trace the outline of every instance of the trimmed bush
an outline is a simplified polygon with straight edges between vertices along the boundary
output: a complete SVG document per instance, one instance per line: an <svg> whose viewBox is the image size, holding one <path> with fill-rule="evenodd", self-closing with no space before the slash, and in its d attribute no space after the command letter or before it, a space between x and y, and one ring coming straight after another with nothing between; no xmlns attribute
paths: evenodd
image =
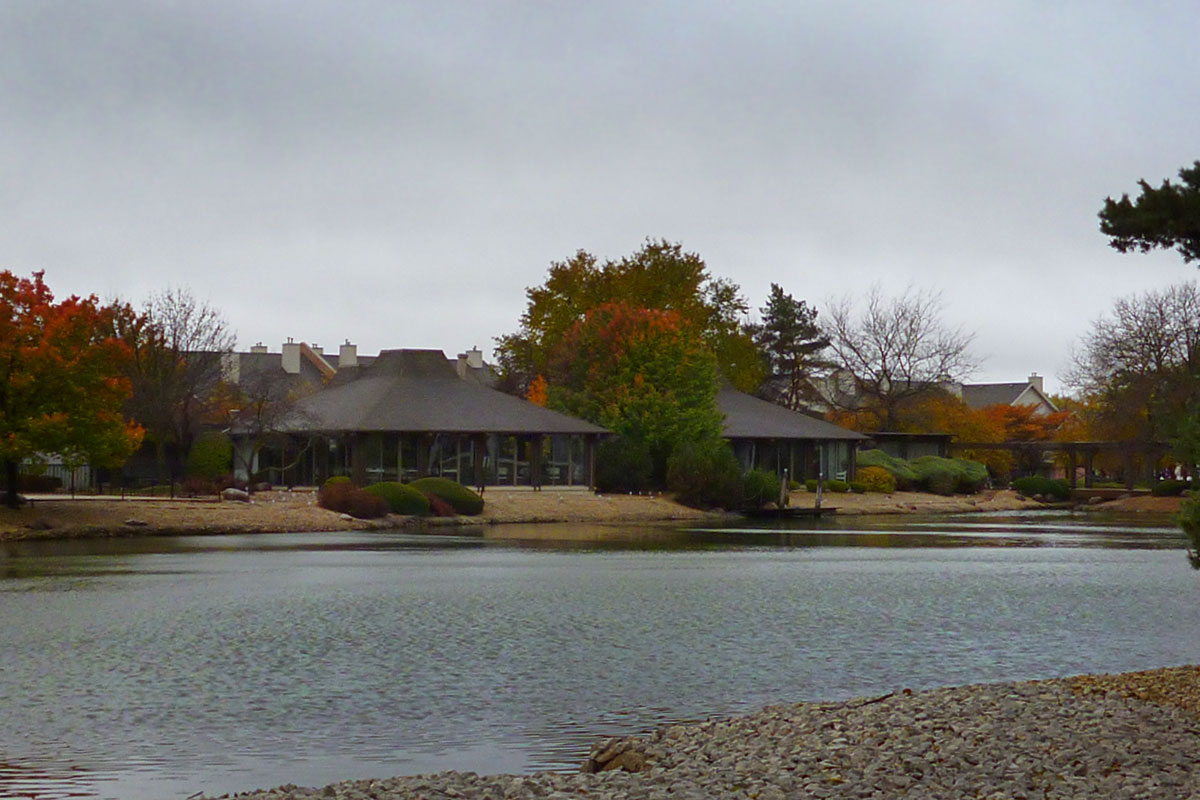
<svg viewBox="0 0 1200 800"><path fill-rule="evenodd" d="M482 497L471 489L447 478L435 477L426 477L410 482L409 486L428 496L436 496L451 506L456 513L467 516L478 515L483 511L484 501Z"/></svg>
<svg viewBox="0 0 1200 800"><path fill-rule="evenodd" d="M430 508L430 500L421 491L403 483L395 482L380 482L367 487L363 490L382 498L387 502L392 513L413 516L429 514Z"/></svg>
<svg viewBox="0 0 1200 800"><path fill-rule="evenodd" d="M781 480L774 472L755 469L746 474L743 480L743 486L744 504L753 508L760 508L768 503L778 501L781 489Z"/></svg>
<svg viewBox="0 0 1200 800"><path fill-rule="evenodd" d="M427 499L433 514L438 517L455 517L456 513L453 507L447 502L436 495L429 495Z"/></svg>
<svg viewBox="0 0 1200 800"><path fill-rule="evenodd" d="M318 496L318 505L329 510L346 514L361 519L373 519L387 516L390 510L387 501L377 495L358 488L346 481L328 484L321 489Z"/></svg>
<svg viewBox="0 0 1200 800"><path fill-rule="evenodd" d="M894 477L897 489L906 490L915 487L919 480L918 476L913 466L903 459L892 456L879 449L862 451L857 452L857 464L859 468L868 467L880 467L887 470Z"/></svg>
<svg viewBox="0 0 1200 800"><path fill-rule="evenodd" d="M866 485L860 481L850 481L850 489L852 493L859 494L864 494L868 491Z"/></svg>
<svg viewBox="0 0 1200 800"><path fill-rule="evenodd" d="M817 479L807 479L805 482L805 487L807 492L814 493L817 491L818 483Z"/></svg>
<svg viewBox="0 0 1200 800"><path fill-rule="evenodd" d="M799 481L795 480L789 480L788 487L790 491L797 491L804 487Z"/></svg>
<svg viewBox="0 0 1200 800"><path fill-rule="evenodd" d="M604 493L638 493L651 489L653 482L653 459L649 447L643 442L633 440L626 437L620 437L602 442L596 450L596 474L595 481L597 491Z"/></svg>
<svg viewBox="0 0 1200 800"><path fill-rule="evenodd" d="M987 466L983 462L960 458L952 459L961 469L957 490L963 493L975 493L983 489L988 485L989 475Z"/></svg>
<svg viewBox="0 0 1200 800"><path fill-rule="evenodd" d="M910 463L913 470L918 475L918 485L926 491L941 495L949 495L956 492L965 493L974 493L985 486L988 478L986 466L981 463L964 459L948 459L930 455L915 459Z"/></svg>
<svg viewBox="0 0 1200 800"><path fill-rule="evenodd" d="M1154 484L1151 488L1151 494L1154 496L1181 496L1190 484L1186 481L1178 480L1162 480Z"/></svg>
<svg viewBox="0 0 1200 800"><path fill-rule="evenodd" d="M1013 488L1022 495L1029 497L1040 495L1045 498L1064 501L1070 497L1070 487L1068 481L1064 479L1052 479L1039 475L1016 478L1012 483Z"/></svg>
<svg viewBox="0 0 1200 800"><path fill-rule="evenodd" d="M214 481L232 470L233 443L226 434L214 431L207 431L199 434L194 441L187 455L185 470L187 476Z"/></svg>
<svg viewBox="0 0 1200 800"><path fill-rule="evenodd" d="M849 483L845 481L836 479L832 479L825 482L825 490L830 492L841 493L846 493L850 492L851 488Z"/></svg>
<svg viewBox="0 0 1200 800"><path fill-rule="evenodd" d="M743 484L741 467L729 444L723 440L706 441L685 441L678 445L668 460L667 471L667 488L675 493L677 501L691 507L702 508L720 507L729 510L737 508L741 503L743 495Z"/></svg>
<svg viewBox="0 0 1200 800"><path fill-rule="evenodd" d="M198 497L208 495L216 495L219 491L217 484L208 478L195 475L191 475L183 479L181 483L181 492L186 496Z"/></svg>
<svg viewBox="0 0 1200 800"><path fill-rule="evenodd" d="M327 479L323 484L323 488L338 485L352 485L351 479L347 476L342 475L340 476L334 476Z"/></svg>
<svg viewBox="0 0 1200 800"><path fill-rule="evenodd" d="M62 488L63 483L60 477L45 474L37 475L24 473L18 475L17 488L18 492L37 493L47 493L56 491Z"/></svg>
<svg viewBox="0 0 1200 800"><path fill-rule="evenodd" d="M890 494L896 490L896 477L885 468L880 466L868 466L859 468L856 475L856 482L862 485L867 492L885 493Z"/></svg>

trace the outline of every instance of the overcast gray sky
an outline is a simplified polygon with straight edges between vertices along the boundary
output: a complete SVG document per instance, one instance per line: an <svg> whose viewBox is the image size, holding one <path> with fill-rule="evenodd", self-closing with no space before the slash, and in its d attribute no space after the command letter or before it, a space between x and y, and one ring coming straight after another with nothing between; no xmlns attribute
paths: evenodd
<svg viewBox="0 0 1200 800"><path fill-rule="evenodd" d="M55 294L89 293L141 302L151 291L184 286L225 313L244 347L294 338L330 347L350 338L366 353L389 347L491 348L493 337L515 330L527 287L543 282L548 264L584 248L602 258L629 255L648 237L677 241L704 257L712 273L736 281L757 310L773 281L813 305L878 283L890 294L911 286L942 290L948 322L975 332L980 380L1019 380L1037 370L1055 390L1074 341L1117 297L1194 278L1197 271L1172 253L1121 256L1098 233L1096 215L1105 197L1170 178L1200 155L1200 13L1188 2L730 2L337 2L1 0L0 19L0 266L22 274L41 268Z"/></svg>

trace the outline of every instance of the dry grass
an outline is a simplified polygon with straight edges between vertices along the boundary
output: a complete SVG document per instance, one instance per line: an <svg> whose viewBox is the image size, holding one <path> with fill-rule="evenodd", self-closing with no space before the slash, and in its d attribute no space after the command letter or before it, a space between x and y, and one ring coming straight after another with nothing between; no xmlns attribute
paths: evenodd
<svg viewBox="0 0 1200 800"><path fill-rule="evenodd" d="M7 539L166 534L358 530L390 528L412 523L409 519L397 517L372 521L353 520L317 507L314 491L259 492L250 503L195 500L88 498L52 497L14 511L0 506L0 540ZM564 522L581 523L642 523L678 520L718 520L727 514L698 511L678 504L666 496L597 495L587 490L546 488L537 492L527 489L489 489L485 494L485 509L480 517L427 520L422 525ZM944 497L905 491L892 494L824 494L824 507L836 507L838 515L983 512L1035 508L1040 504L1020 498L1012 491L990 491L971 496ZM1092 508L1167 513L1178 511L1179 498L1138 497L1108 503ZM811 506L816 496L803 491L791 494L790 506Z"/></svg>

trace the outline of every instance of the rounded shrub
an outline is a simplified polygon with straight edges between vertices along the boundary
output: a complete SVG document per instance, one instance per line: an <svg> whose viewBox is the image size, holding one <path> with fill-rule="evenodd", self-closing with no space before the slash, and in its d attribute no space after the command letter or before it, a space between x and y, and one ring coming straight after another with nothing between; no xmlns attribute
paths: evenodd
<svg viewBox="0 0 1200 800"><path fill-rule="evenodd" d="M805 482L805 487L807 492L814 493L817 491L818 483L817 479L807 479Z"/></svg>
<svg viewBox="0 0 1200 800"><path fill-rule="evenodd" d="M1065 479L1052 479L1039 475L1014 479L1012 483L1014 490L1027 497L1042 496L1043 498L1064 501L1070 497L1070 485Z"/></svg>
<svg viewBox="0 0 1200 800"><path fill-rule="evenodd" d="M602 442L596 450L596 468L595 482L597 491L605 493L636 493L651 489L653 481L653 459L650 449L645 443L622 436Z"/></svg>
<svg viewBox="0 0 1200 800"><path fill-rule="evenodd" d="M323 487L327 487L337 485L352 485L352 481L350 477L342 475L338 476L334 476L329 478L324 482Z"/></svg>
<svg viewBox="0 0 1200 800"><path fill-rule="evenodd" d="M741 466L727 441L717 439L708 441L685 441L678 445L667 461L667 488L674 493L678 501L686 505L698 508L722 507L728 510L736 508L742 502L743 486Z"/></svg>
<svg viewBox="0 0 1200 800"><path fill-rule="evenodd" d="M847 493L851 491L851 486L847 481L836 479L832 479L825 482L825 490L830 492L841 493Z"/></svg>
<svg viewBox="0 0 1200 800"><path fill-rule="evenodd" d="M953 461L960 469L956 490L962 493L971 494L978 492L987 486L989 475L987 466L981 462L956 457Z"/></svg>
<svg viewBox="0 0 1200 800"><path fill-rule="evenodd" d="M778 501L781 491L781 481L778 475L771 471L755 469L746 474L743 479L743 497L745 506L760 508L770 502Z"/></svg>
<svg viewBox="0 0 1200 800"><path fill-rule="evenodd" d="M864 494L868 492L866 485L859 481L856 480L849 483L851 492L857 494Z"/></svg>
<svg viewBox="0 0 1200 800"><path fill-rule="evenodd" d="M381 482L365 487L364 491L373 494L382 498L388 503L391 513L413 516L429 514L430 508L430 502L425 494L409 485L397 482Z"/></svg>
<svg viewBox="0 0 1200 800"><path fill-rule="evenodd" d="M456 513L467 516L475 516L482 512L484 505L484 501L482 497L471 489L447 478L437 477L424 477L411 482L407 485L426 495L435 496L446 502Z"/></svg>
<svg viewBox="0 0 1200 800"><path fill-rule="evenodd" d="M889 494L896 491L896 477L885 468L880 466L859 467L856 476L856 481L864 486L867 492L885 493Z"/></svg>
<svg viewBox="0 0 1200 800"><path fill-rule="evenodd" d="M918 477L918 487L927 492L942 495L949 495L953 494L958 484L959 470L950 459L946 459L935 456L925 456L912 460L911 465Z"/></svg>
<svg viewBox="0 0 1200 800"><path fill-rule="evenodd" d="M880 467L892 474L896 482L896 488L903 490L911 489L917 485L919 478L913 466L903 459L892 456L878 449L857 452L857 464L860 468L865 467Z"/></svg>
<svg viewBox="0 0 1200 800"><path fill-rule="evenodd" d="M948 495L958 492L965 493L973 493L984 487L988 479L986 466L981 463L964 459L949 459L931 455L917 458L910 462L912 468L917 475L919 487L926 491L937 494Z"/></svg>
<svg viewBox="0 0 1200 800"><path fill-rule="evenodd" d="M216 431L207 431L199 434L194 441L187 455L185 470L187 476L203 479L212 482L231 471L233 448L232 442L226 434Z"/></svg>
<svg viewBox="0 0 1200 800"><path fill-rule="evenodd" d="M363 519L373 519L387 516L390 511L387 501L377 495L358 488L347 481L324 485L318 495L318 505L323 508Z"/></svg>
<svg viewBox="0 0 1200 800"><path fill-rule="evenodd" d="M1190 483L1180 480L1162 480L1154 484L1151 488L1151 494L1154 496L1181 496L1188 487Z"/></svg>

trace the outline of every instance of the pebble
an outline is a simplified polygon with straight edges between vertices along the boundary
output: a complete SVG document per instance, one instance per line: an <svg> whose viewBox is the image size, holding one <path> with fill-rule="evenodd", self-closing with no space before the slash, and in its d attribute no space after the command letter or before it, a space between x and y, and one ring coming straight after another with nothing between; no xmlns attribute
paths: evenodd
<svg viewBox="0 0 1200 800"><path fill-rule="evenodd" d="M624 752L641 754L643 765L637 773L621 771L482 776L456 772L339 783L320 788L287 786L232 795L240 800L380 800L522 798L613 800L683 800L719 797L776 800L787 798L1129 798L1200 797L1200 721L1190 703L1149 702L1128 689L1129 680L1072 679L966 686L839 702L771 706L753 714L691 725L666 725L646 736L603 740L595 745L588 759Z"/></svg>

